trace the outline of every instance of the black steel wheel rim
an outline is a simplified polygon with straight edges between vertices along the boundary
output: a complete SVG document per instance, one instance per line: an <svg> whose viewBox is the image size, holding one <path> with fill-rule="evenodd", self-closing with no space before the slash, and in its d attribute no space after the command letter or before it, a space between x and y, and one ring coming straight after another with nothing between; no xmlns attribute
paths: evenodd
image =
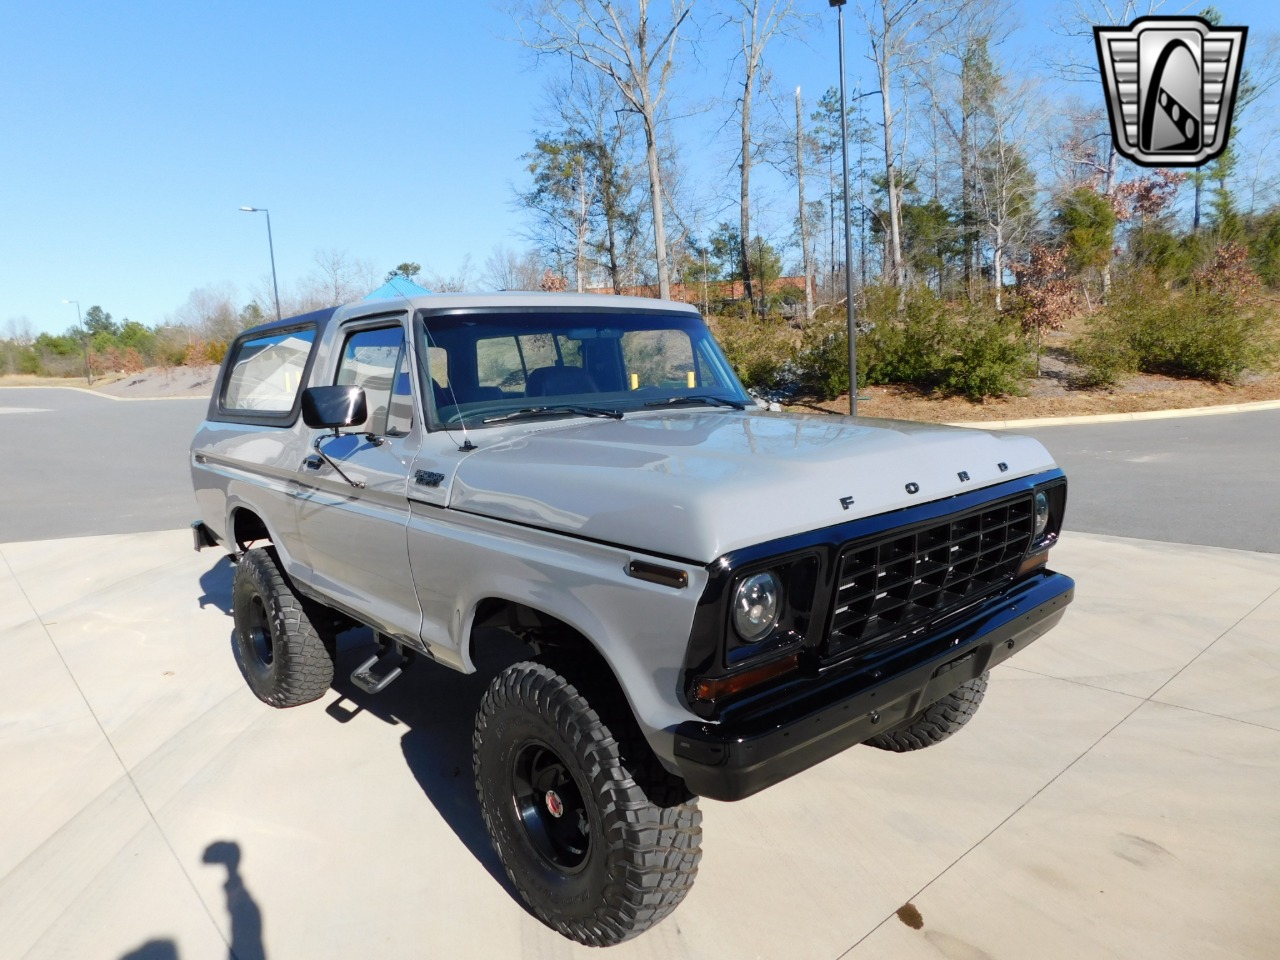
<svg viewBox="0 0 1280 960"><path fill-rule="evenodd" d="M258 662L264 666L270 666L273 660L273 642L271 634L269 620L264 603L260 597L253 596L249 605L246 630L249 646Z"/></svg>
<svg viewBox="0 0 1280 960"><path fill-rule="evenodd" d="M529 741L519 748L513 762L512 797L517 815L531 844L541 857L560 873L577 873L585 865L590 849L589 817L585 801L569 767L552 748L540 741Z"/></svg>

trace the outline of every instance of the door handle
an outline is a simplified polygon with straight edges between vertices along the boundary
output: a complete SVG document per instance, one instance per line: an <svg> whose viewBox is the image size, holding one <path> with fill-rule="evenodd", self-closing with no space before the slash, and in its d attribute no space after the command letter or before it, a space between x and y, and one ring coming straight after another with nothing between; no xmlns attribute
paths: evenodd
<svg viewBox="0 0 1280 960"><path fill-rule="evenodd" d="M320 469L324 462L322 457L318 455L312 455L305 458L302 463L302 466L307 469L316 470Z"/></svg>

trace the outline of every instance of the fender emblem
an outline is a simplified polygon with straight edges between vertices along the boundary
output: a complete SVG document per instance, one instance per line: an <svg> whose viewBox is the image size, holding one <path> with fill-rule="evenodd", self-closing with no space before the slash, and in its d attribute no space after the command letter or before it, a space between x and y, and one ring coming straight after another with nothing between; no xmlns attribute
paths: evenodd
<svg viewBox="0 0 1280 960"><path fill-rule="evenodd" d="M966 471L958 471L958 477L961 482L966 482L970 480L970 474Z"/></svg>
<svg viewBox="0 0 1280 960"><path fill-rule="evenodd" d="M415 471L414 480L415 484L428 487L439 487L446 477L442 473L422 470Z"/></svg>
<svg viewBox="0 0 1280 960"><path fill-rule="evenodd" d="M907 493L913 495L919 492L920 488L917 483L912 482L906 484L905 488Z"/></svg>
<svg viewBox="0 0 1280 960"><path fill-rule="evenodd" d="M847 511L855 503L855 499L852 497L841 497L839 501L843 509Z"/></svg>

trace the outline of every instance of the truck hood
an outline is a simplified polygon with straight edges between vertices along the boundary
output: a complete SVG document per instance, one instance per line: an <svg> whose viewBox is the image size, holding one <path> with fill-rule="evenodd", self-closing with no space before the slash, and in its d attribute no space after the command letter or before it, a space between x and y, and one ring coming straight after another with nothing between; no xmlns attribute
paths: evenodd
<svg viewBox="0 0 1280 960"><path fill-rule="evenodd" d="M624 419L536 425L482 447L459 463L448 497L451 508L704 564L738 548L950 496L1054 467L1053 460L1034 438L914 422L716 409L629 415Z"/></svg>

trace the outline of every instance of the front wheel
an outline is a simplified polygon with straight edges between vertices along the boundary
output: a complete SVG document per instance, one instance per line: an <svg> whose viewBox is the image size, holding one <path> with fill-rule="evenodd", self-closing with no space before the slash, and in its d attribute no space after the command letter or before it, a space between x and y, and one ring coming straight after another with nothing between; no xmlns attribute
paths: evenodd
<svg viewBox="0 0 1280 960"><path fill-rule="evenodd" d="M955 690L905 722L864 742L868 745L893 752L905 752L926 748L949 738L972 718L983 700L987 686L989 671L962 684Z"/></svg>
<svg viewBox="0 0 1280 960"><path fill-rule="evenodd" d="M618 740L571 682L544 664L523 661L505 669L492 683L478 711L473 742L476 783L484 820L510 880L538 918L564 935L590 946L612 945L639 934L672 913L692 887L700 857L701 815L695 798L684 795L659 804L623 756Z"/></svg>
<svg viewBox="0 0 1280 960"><path fill-rule="evenodd" d="M233 589L233 613L235 625L235 650L238 663L248 684L258 698L274 707L289 707L317 700L329 689L334 676L333 653L313 623L308 611L309 606L297 595L279 567L273 550L256 548L245 552L237 564Z"/></svg>

